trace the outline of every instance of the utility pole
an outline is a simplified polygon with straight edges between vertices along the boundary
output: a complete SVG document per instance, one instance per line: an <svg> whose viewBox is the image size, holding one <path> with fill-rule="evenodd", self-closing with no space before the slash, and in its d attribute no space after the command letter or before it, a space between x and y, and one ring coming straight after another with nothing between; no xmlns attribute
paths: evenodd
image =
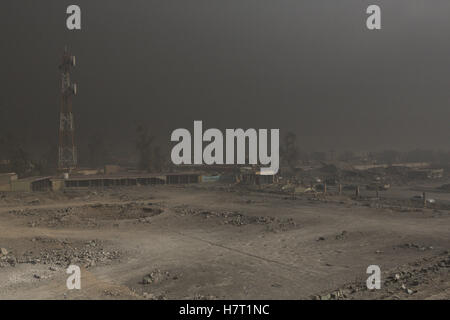
<svg viewBox="0 0 450 320"><path fill-rule="evenodd" d="M77 87L75 83L71 83L70 76L70 69L75 66L75 58L68 51L66 46L62 57L62 61L59 67L61 74L61 101L60 110L59 133L58 164L58 169L61 171L69 171L77 166L77 155L74 137L74 122L72 110L72 96L76 95Z"/></svg>

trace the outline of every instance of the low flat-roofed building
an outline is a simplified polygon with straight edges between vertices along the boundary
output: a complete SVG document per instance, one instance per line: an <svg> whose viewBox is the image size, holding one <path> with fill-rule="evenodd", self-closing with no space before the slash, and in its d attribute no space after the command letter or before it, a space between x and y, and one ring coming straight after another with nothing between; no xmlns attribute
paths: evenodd
<svg viewBox="0 0 450 320"><path fill-rule="evenodd" d="M82 176L70 176L65 179L60 178L51 180L52 189L56 191L68 188L86 188L99 187L101 188L106 187L129 186L168 184L184 184L197 183L201 181L201 177L199 173L177 173L155 174L142 173L138 174L118 174L104 175Z"/></svg>
<svg viewBox="0 0 450 320"><path fill-rule="evenodd" d="M9 183L14 180L16 180L18 179L18 175L15 173L0 173L0 184L4 184Z"/></svg>
<svg viewBox="0 0 450 320"><path fill-rule="evenodd" d="M51 177L31 177L29 178L19 179L11 181L11 191L31 192L34 191L46 191L51 190Z"/></svg>
<svg viewBox="0 0 450 320"><path fill-rule="evenodd" d="M11 182L14 181L18 179L18 175L15 173L0 173L0 191L11 191Z"/></svg>

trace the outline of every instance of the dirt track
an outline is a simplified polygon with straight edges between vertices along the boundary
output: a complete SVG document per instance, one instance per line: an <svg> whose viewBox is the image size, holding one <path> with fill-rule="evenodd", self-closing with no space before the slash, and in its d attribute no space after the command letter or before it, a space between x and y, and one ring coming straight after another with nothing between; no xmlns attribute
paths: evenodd
<svg viewBox="0 0 450 320"><path fill-rule="evenodd" d="M8 254L0 258L0 299L110 299L189 299L272 299L347 298L370 299L422 298L450 299L450 254L450 216L448 211L428 209L400 210L393 208L373 208L347 197L316 199L306 196L293 198L270 193L244 191L239 188L216 185L198 185L189 187L160 186L65 193L31 194L6 194L0 201L0 248L7 248ZM364 288L367 266L375 264L381 266L383 286L380 291L369 291ZM70 263L82 267L81 290L67 290L65 269Z"/></svg>

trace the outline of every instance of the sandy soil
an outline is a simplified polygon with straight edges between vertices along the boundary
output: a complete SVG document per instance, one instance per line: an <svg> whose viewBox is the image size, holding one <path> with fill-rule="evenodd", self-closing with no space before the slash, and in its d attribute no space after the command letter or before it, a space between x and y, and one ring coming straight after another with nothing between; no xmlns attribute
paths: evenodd
<svg viewBox="0 0 450 320"><path fill-rule="evenodd" d="M443 209L428 209L398 205L398 198L408 198L416 191L396 189L383 200L354 200L349 195L320 197L306 195L294 197L234 186L203 184L184 186L157 186L102 190L82 190L63 193L6 193L0 196L0 248L6 249L0 256L0 299L450 299L450 211ZM382 289L370 291L365 287L367 277L366 270L369 265L379 265L382 272ZM66 268L70 263L81 267L81 290L68 290L66 286Z"/></svg>

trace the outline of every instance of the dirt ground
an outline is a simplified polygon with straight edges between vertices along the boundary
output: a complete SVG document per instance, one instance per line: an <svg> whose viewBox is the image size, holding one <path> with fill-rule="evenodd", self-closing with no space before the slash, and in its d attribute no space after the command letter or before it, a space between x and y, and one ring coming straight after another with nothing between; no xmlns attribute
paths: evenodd
<svg viewBox="0 0 450 320"><path fill-rule="evenodd" d="M331 196L297 195L293 196L236 186L204 183L184 186L147 186L101 190L86 190L40 193L5 193L0 195L0 274L0 299L450 299L450 211L445 207L423 208L405 201L418 191L410 188L398 188L382 195L383 199L353 199L351 195ZM366 289L367 269L368 265L378 265L382 271L380 291ZM71 263L81 267L81 290L68 290L66 269ZM440 193L435 198L450 201L450 193Z"/></svg>

